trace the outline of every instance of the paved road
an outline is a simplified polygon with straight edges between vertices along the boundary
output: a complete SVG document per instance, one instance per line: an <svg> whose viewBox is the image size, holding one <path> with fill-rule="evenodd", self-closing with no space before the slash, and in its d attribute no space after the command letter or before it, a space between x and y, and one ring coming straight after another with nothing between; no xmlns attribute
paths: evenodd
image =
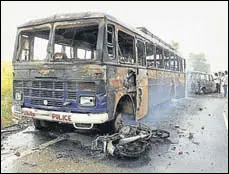
<svg viewBox="0 0 229 174"><path fill-rule="evenodd" d="M152 149L138 159L119 159L106 155L93 155L86 145L90 143L96 136L96 134L80 134L74 133L72 134L77 141L62 141L48 147L40 151L35 152L31 151L32 148L53 139L50 133L44 132L22 133L34 129L31 125L25 130L7 136L3 135L1 137L3 146L1 150L1 171L4 172L228 172L228 132L226 123L228 119L228 101L224 98L212 95L205 96L196 96L176 101L172 103L156 108L152 117L146 118L142 121L150 123L154 127L161 128L170 131L171 135L169 141L152 145ZM20 152L21 156L16 156L14 152ZM24 156L24 152L30 152Z"/></svg>

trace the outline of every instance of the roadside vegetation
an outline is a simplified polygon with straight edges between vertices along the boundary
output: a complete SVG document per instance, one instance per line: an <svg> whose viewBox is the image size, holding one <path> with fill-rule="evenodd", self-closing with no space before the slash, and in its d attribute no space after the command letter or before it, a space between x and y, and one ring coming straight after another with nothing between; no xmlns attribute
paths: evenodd
<svg viewBox="0 0 229 174"><path fill-rule="evenodd" d="M1 61L1 128L7 126L11 125L13 123L12 119L13 117L11 113L12 95L13 82L12 81L12 65L11 61Z"/></svg>

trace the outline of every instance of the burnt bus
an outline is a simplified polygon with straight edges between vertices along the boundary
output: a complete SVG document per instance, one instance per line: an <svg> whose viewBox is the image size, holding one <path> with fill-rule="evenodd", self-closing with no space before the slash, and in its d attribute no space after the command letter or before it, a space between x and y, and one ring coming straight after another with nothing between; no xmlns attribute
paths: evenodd
<svg viewBox="0 0 229 174"><path fill-rule="evenodd" d="M190 72L186 72L187 90L189 94L202 94L213 93L217 92L216 85L213 75L210 73L203 72L197 71L188 71Z"/></svg>
<svg viewBox="0 0 229 174"><path fill-rule="evenodd" d="M71 124L78 129L90 129L97 125L108 125L117 131L124 125L125 113L132 119L136 121L148 115L153 106L168 100L173 97L178 98L184 97L185 92L185 59L178 56L172 47L150 32L144 27L134 28L122 23L113 17L105 14L97 13L80 13L76 14L71 14L57 15L43 19L30 21L19 27L18 27L13 60L13 101L12 112L16 115L30 117L34 119L34 123L36 128L40 129L47 126L49 122L54 122Z"/></svg>

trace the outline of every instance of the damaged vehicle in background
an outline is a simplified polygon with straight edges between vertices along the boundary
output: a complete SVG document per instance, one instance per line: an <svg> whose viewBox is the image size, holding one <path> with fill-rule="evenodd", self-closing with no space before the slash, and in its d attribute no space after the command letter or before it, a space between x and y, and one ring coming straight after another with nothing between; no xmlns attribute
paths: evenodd
<svg viewBox="0 0 229 174"><path fill-rule="evenodd" d="M101 126L105 125L116 132L126 125L125 120L128 119L136 121L150 114L150 110L153 106L171 99L172 98L181 98L185 96L185 60L178 55L173 47L166 43L143 27L136 28L130 27L120 22L112 16L100 13L81 13L73 14L57 15L39 20L33 20L19 27L15 44L15 48L13 60L13 101L12 112L17 115L29 117L34 119L34 124L37 129L48 127L50 122L54 122L72 124L77 129L91 129L96 125ZM124 113L128 113L127 117Z"/></svg>
<svg viewBox="0 0 229 174"><path fill-rule="evenodd" d="M193 72L187 72L187 78L188 86L187 84L188 91L189 93L198 94L203 94L212 93L216 92L216 84L214 80L213 75L208 73L196 71L191 71Z"/></svg>

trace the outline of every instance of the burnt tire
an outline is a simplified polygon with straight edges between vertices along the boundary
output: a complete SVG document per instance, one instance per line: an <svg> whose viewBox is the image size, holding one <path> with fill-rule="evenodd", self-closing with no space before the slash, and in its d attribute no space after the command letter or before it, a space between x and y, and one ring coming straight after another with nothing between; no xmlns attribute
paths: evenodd
<svg viewBox="0 0 229 174"><path fill-rule="evenodd" d="M131 125L135 125L138 123L135 120L135 119L134 115L130 114L128 114L120 112L121 113L117 113L115 118L112 122L112 130L115 132L119 132L120 129L125 126Z"/></svg>
<svg viewBox="0 0 229 174"><path fill-rule="evenodd" d="M202 90L203 94L207 94L207 91L205 87L203 87Z"/></svg>
<svg viewBox="0 0 229 174"><path fill-rule="evenodd" d="M124 126L123 121L123 114L121 113L117 113L114 120L112 122L112 130L115 132L119 132L120 129Z"/></svg>
<svg viewBox="0 0 229 174"><path fill-rule="evenodd" d="M43 127L41 124L40 120L33 120L33 122L35 129L41 130Z"/></svg>
<svg viewBox="0 0 229 174"><path fill-rule="evenodd" d="M42 130L49 127L50 122L42 120L38 120L37 119L33 120L33 121L35 128L35 129Z"/></svg>

